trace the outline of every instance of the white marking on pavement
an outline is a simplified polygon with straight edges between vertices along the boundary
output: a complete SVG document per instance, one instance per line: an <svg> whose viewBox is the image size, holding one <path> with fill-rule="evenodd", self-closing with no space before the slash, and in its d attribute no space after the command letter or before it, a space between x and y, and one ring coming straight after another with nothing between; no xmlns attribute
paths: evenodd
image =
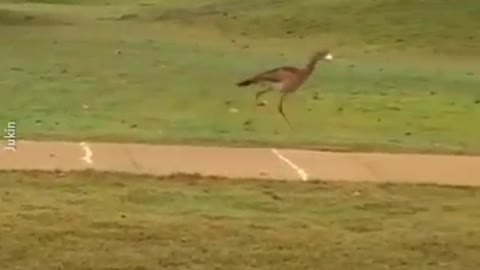
<svg viewBox="0 0 480 270"><path fill-rule="evenodd" d="M275 149L271 149L272 151L278 158L286 163L295 170L300 177L303 181L308 181L308 174L301 168L295 164L287 158L281 154Z"/></svg>
<svg viewBox="0 0 480 270"><path fill-rule="evenodd" d="M80 143L80 145L82 148L85 154L81 159L88 164L92 164L93 163L92 159L93 153L90 148L88 144L84 142Z"/></svg>

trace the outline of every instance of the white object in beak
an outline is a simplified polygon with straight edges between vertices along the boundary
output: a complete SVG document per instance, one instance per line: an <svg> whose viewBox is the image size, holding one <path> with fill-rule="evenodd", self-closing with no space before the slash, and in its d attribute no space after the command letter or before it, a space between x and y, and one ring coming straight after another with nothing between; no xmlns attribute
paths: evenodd
<svg viewBox="0 0 480 270"><path fill-rule="evenodd" d="M325 57L326 60L332 60L333 59L333 55L329 53L329 55L328 53Z"/></svg>

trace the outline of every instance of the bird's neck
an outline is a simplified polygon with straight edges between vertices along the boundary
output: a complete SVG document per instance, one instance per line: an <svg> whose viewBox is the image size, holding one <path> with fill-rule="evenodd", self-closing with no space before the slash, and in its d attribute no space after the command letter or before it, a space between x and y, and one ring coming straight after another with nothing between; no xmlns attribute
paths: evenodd
<svg viewBox="0 0 480 270"><path fill-rule="evenodd" d="M307 73L312 73L315 68L319 60L320 59L314 58L313 58L307 63L306 68Z"/></svg>

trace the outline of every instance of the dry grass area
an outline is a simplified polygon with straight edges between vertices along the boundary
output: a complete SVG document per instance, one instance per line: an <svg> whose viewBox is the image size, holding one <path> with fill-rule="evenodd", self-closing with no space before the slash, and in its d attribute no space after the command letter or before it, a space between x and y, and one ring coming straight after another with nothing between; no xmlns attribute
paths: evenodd
<svg viewBox="0 0 480 270"><path fill-rule="evenodd" d="M471 270L480 264L480 230L479 189L418 185L310 182L306 183L270 182L247 180L230 181L189 176L180 176L160 178L114 174L80 173L60 174L33 172L2 172L0 178L0 269L134 270L147 269L251 269L382 270L386 269L405 270L417 269L428 270Z"/></svg>

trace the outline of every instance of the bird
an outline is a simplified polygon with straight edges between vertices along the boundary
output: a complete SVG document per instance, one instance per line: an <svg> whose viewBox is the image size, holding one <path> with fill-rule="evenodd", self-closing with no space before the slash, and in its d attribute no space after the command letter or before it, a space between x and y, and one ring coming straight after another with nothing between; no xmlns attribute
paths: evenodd
<svg viewBox="0 0 480 270"><path fill-rule="evenodd" d="M333 56L329 49L323 49L313 53L309 60L304 67L282 66L271 69L260 73L236 83L236 86L243 87L254 85L263 85L268 87L266 89L256 92L255 99L258 105L258 99L263 95L274 90L279 90L280 94L280 100L278 104L278 111L282 116L291 129L293 127L283 111L283 104L287 96L300 88L307 79L308 79L315 69L318 62L323 60L332 61Z"/></svg>

